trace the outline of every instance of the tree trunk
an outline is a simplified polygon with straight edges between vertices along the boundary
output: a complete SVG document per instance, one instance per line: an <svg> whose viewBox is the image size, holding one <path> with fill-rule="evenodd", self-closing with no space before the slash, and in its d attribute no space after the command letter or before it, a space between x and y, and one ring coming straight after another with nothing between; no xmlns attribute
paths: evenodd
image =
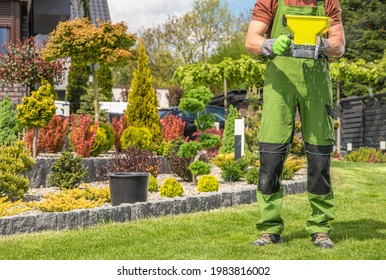
<svg viewBox="0 0 386 280"><path fill-rule="evenodd" d="M38 129L39 128L35 127L33 129L33 158L36 158L38 153Z"/></svg>
<svg viewBox="0 0 386 280"><path fill-rule="evenodd" d="M91 68L93 80L94 101L95 123L99 122L99 99L98 84L96 70L96 64L91 64Z"/></svg>

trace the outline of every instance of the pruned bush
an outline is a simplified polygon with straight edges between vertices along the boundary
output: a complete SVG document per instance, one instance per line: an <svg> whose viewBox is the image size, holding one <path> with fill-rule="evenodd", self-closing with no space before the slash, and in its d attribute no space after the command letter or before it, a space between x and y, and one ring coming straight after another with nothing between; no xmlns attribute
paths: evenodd
<svg viewBox="0 0 386 280"><path fill-rule="evenodd" d="M62 189L70 189L77 188L83 180L87 174L86 170L82 167L82 158L78 156L74 156L70 151L64 151L61 155L56 161L53 165L51 170L52 172L49 176L49 183L52 187L56 187Z"/></svg>
<svg viewBox="0 0 386 280"><path fill-rule="evenodd" d="M201 175L205 175L210 173L211 169L211 165L202 161L198 160L199 161L194 161L191 163L190 163L189 167L188 167L191 173L196 176Z"/></svg>
<svg viewBox="0 0 386 280"><path fill-rule="evenodd" d="M151 133L147 128L143 127L139 127L129 126L123 133L122 137L121 138L121 143L122 149L126 149L130 147L145 149L150 149L152 146L152 139L153 137Z"/></svg>
<svg viewBox="0 0 386 280"><path fill-rule="evenodd" d="M179 196L183 196L184 191L182 185L179 183L178 183L176 179L172 178L167 178L169 179L164 180L160 188L160 195L162 196L171 198Z"/></svg>
<svg viewBox="0 0 386 280"><path fill-rule="evenodd" d="M191 142L186 142L180 146L178 154L179 157L188 158L194 158L198 153L202 146L199 142L189 141Z"/></svg>
<svg viewBox="0 0 386 280"><path fill-rule="evenodd" d="M113 147L114 143L114 132L111 126L107 124L101 123L99 123L97 130L97 132L92 145L91 156L97 156L104 152L108 151Z"/></svg>
<svg viewBox="0 0 386 280"><path fill-rule="evenodd" d="M11 201L16 201L23 198L29 187L29 180L25 177L25 173L30 170L31 170L34 164L34 160L29 156L29 151L25 146L24 142L20 141L15 141L12 145L8 146L0 146L0 197L8 196Z"/></svg>
<svg viewBox="0 0 386 280"><path fill-rule="evenodd" d="M158 181L153 175L150 175L149 179L149 183L148 190L150 192L158 192L159 188Z"/></svg>
<svg viewBox="0 0 386 280"><path fill-rule="evenodd" d="M197 190L200 192L215 192L219 190L219 183L217 179L214 175L202 175L198 180Z"/></svg>

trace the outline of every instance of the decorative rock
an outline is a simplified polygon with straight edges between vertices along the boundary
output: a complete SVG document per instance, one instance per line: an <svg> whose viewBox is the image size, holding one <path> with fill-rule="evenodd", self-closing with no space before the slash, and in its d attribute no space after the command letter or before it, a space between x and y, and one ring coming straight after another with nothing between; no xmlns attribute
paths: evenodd
<svg viewBox="0 0 386 280"><path fill-rule="evenodd" d="M44 214L36 215L36 231L52 230L56 230L57 228L57 214L55 213L42 213Z"/></svg>
<svg viewBox="0 0 386 280"><path fill-rule="evenodd" d="M126 222L131 221L132 217L132 206L129 204L122 204L120 205L115 207L114 216L114 221L117 222Z"/></svg>

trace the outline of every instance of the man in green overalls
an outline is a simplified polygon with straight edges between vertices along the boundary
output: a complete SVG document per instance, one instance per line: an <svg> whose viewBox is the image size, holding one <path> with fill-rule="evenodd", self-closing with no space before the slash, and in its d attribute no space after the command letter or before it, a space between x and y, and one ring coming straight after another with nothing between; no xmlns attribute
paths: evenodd
<svg viewBox="0 0 386 280"><path fill-rule="evenodd" d="M332 88L328 66L328 56L339 57L343 55L345 47L344 30L341 22L339 5L338 0L257 0L253 12L253 17L249 27L246 42L246 49L255 54L262 54L271 58L268 64L264 90L262 121L260 136L260 174L257 192L257 196L261 217L256 226L261 233L260 237L252 244L256 246L282 242L281 235L284 229L284 224L281 214L283 198L283 190L281 182L281 175L284 163L292 142L295 114L298 107L301 120L303 137L307 159L307 192L312 211L311 215L306 223L306 229L315 245L324 248L332 248L334 244L329 237L332 229L329 223L335 216L335 208L330 176L330 157L333 150L334 139L332 97ZM319 56L312 58L305 58L293 57L290 52L291 39L291 32L283 23L283 15L329 16L333 21L326 37L320 43Z"/></svg>

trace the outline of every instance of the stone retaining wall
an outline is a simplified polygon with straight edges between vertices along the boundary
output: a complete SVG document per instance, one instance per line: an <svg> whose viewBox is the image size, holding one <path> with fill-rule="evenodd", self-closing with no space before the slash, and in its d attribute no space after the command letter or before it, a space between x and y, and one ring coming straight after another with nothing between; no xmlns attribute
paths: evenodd
<svg viewBox="0 0 386 280"><path fill-rule="evenodd" d="M0 235L12 235L26 233L38 232L50 230L56 231L70 229L75 229L88 227L110 222L126 222L138 220L150 217L154 217L202 211L207 211L223 207L230 207L245 204L256 203L256 187L250 187L234 191L226 191L222 192L206 193L196 196L162 200L131 204L124 204L117 206L107 206L90 209L76 210L65 212L60 212L36 214L7 217L0 219ZM306 181L291 181L283 183L284 191L285 195L305 192L306 188Z"/></svg>
<svg viewBox="0 0 386 280"><path fill-rule="evenodd" d="M48 177L51 172L51 169L57 158L53 157L46 157L39 158L39 157L35 159L35 165L33 169L26 174L30 182L29 185L30 188L39 188L48 186ZM106 165L108 161L113 159L105 157L97 157L95 158L84 158L82 165L86 169L87 173L85 179L85 183L94 182L100 179L98 176L98 170L100 166ZM171 173L167 161L164 157L160 157L160 174L167 173Z"/></svg>

